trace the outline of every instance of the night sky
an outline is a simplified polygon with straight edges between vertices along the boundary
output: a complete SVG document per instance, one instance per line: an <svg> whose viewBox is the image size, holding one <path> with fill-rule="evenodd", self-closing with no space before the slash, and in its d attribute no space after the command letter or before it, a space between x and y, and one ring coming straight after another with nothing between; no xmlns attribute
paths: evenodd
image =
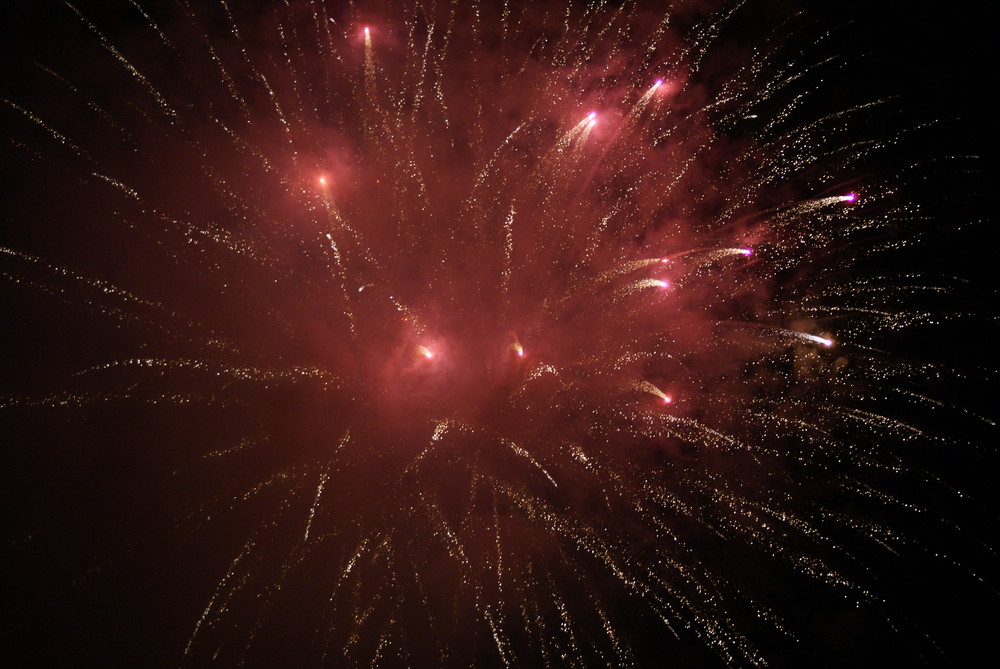
<svg viewBox="0 0 1000 669"><path fill-rule="evenodd" d="M694 36L726 4L681 2L668 30L657 32L657 3L607 3L587 24L587 3L458 3L324 2L105 0L4 2L0 113L4 130L0 211L0 440L3 450L4 665L21 667L330 666L965 666L988 665L997 623L996 285L987 147L994 142L985 12L974 3L900 12L898 3L751 1L723 22L703 55Z"/></svg>

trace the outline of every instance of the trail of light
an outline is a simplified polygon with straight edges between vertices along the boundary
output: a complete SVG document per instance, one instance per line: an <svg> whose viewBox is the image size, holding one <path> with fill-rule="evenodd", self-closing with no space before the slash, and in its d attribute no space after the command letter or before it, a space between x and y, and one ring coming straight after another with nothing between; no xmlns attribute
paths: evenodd
<svg viewBox="0 0 1000 669"><path fill-rule="evenodd" d="M635 389L652 395L659 398L665 404L669 404L673 402L673 398L669 395L665 393L653 384L644 380L640 380L635 383Z"/></svg>
<svg viewBox="0 0 1000 669"><path fill-rule="evenodd" d="M103 46L155 100L159 106L170 118L171 124L180 119L175 111L167 102L162 95L136 67L107 39L87 17L69 2L64 2L98 38Z"/></svg>
<svg viewBox="0 0 1000 669"><path fill-rule="evenodd" d="M317 507L318 507L323 490L329 476L329 472L324 472L320 477L313 503L310 509L303 537L303 542L308 542L310 531Z"/></svg>
<svg viewBox="0 0 1000 669"><path fill-rule="evenodd" d="M656 279L642 279L630 283L620 289L616 293L616 297L622 297L630 295L647 288L667 289L670 285L668 281Z"/></svg>
<svg viewBox="0 0 1000 669"><path fill-rule="evenodd" d="M663 263L668 263L677 259L692 255L700 255L704 256L706 261L711 261L734 255L740 255L748 257L753 255L753 249L744 247L700 247L679 252L657 260Z"/></svg>
<svg viewBox="0 0 1000 669"><path fill-rule="evenodd" d="M806 333L788 331L795 336L802 339L819 344L828 348L833 346L835 342L831 339Z"/></svg>

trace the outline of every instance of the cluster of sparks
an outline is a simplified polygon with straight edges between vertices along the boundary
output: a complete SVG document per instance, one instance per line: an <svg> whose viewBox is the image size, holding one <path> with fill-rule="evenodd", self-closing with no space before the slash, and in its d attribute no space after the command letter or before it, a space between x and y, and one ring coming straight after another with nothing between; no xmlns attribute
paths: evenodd
<svg viewBox="0 0 1000 669"><path fill-rule="evenodd" d="M702 645L725 662L763 664L768 660L740 619L750 614L767 633L794 640L797 631L752 578L735 577L713 553L731 550L880 612L884 604L858 576L844 537L889 548L901 539L892 529L809 496L811 482L823 480L835 499L895 501L863 483L868 473L901 466L872 443L928 438L920 428L880 410L878 398L895 393L912 403L940 403L897 383L916 369L872 347L878 333L931 320L900 305L895 279L852 270L894 246L874 234L892 222L892 196L852 172L881 142L844 143L844 126L865 107L797 121L796 108L816 90L811 69L780 66L781 45L757 49L726 78L701 73L730 14L716 15L677 37L674 15L614 3L518 8L515 3L416 2L399 9L336 10L328 2L279 3L246 17L222 0L205 13L181 1L162 19L137 0L122 0L155 58L120 44L82 9L66 4L115 74L120 100L104 100L63 72L39 64L96 132L14 98L2 101L32 142L27 162L67 164L82 188L112 204L95 225L148 241L164 263L131 286L22 249L2 247L7 279L50 300L76 304L143 339L136 352L82 367L51 393L0 398L5 411L75 406L190 405L217 411L223 435L186 467L213 471L219 484L187 522L200 534L231 523L245 528L192 626L183 657L217 656L254 664L289 620L306 629L301 661L337 664L627 666L649 662L649 635ZM205 295L171 293L174 270ZM272 409L271 391L303 406Z"/></svg>

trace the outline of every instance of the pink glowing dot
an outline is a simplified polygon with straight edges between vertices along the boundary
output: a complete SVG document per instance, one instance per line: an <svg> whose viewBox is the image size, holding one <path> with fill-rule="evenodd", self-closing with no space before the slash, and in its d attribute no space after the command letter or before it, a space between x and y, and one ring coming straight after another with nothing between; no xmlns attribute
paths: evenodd
<svg viewBox="0 0 1000 669"><path fill-rule="evenodd" d="M364 29L365 36L368 37L370 34L370 30L368 26L365 26Z"/></svg>
<svg viewBox="0 0 1000 669"><path fill-rule="evenodd" d="M740 253L746 256L751 256L753 253L753 249L749 248L744 248L739 250Z"/></svg>
<svg viewBox="0 0 1000 669"><path fill-rule="evenodd" d="M671 404L673 400L671 396L668 395L663 398L663 403L666 404Z"/></svg>
<svg viewBox="0 0 1000 669"><path fill-rule="evenodd" d="M855 202L858 196L854 193L848 193L848 194L842 197L842 200L846 202L851 203Z"/></svg>
<svg viewBox="0 0 1000 669"><path fill-rule="evenodd" d="M654 83L654 87L658 87L662 85L664 80L657 78Z"/></svg>
<svg viewBox="0 0 1000 669"><path fill-rule="evenodd" d="M670 262L670 258L665 258L667 257L663 258L659 261L663 264L667 264Z"/></svg>
<svg viewBox="0 0 1000 669"><path fill-rule="evenodd" d="M669 288L670 285L669 281L664 280L660 280L659 279L658 284L661 289L664 289Z"/></svg>
<svg viewBox="0 0 1000 669"><path fill-rule="evenodd" d="M523 349L519 349L517 352L517 354L519 357L523 357L524 353Z"/></svg>
<svg viewBox="0 0 1000 669"><path fill-rule="evenodd" d="M321 185L325 186L327 183L327 181L325 177L319 177L318 181L320 185Z"/></svg>

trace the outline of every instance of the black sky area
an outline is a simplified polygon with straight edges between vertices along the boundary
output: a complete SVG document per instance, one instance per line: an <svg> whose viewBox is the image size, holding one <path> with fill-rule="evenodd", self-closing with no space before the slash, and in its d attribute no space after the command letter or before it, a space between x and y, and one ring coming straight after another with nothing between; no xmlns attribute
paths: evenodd
<svg viewBox="0 0 1000 669"><path fill-rule="evenodd" d="M183 659L184 645L224 566L234 559L229 546L248 529L236 526L216 543L186 530L191 500L178 498L169 470L179 447L195 453L207 438L187 413L138 406L125 422L116 408L68 409L69 417L47 421L43 409L0 409L0 450L4 455L2 482L4 588L0 664L11 667L214 667L209 654ZM832 51L855 59L851 75L818 96L833 107L893 95L897 111L884 120L885 132L916 123L935 121L926 144L889 148L870 168L876 170L911 161L978 154L979 161L942 162L927 187L939 190L928 197L918 183L905 186L926 199L926 214L940 220L940 232L906 257L931 273L961 277L969 282L948 306L973 315L962 321L924 330L913 351L937 349L940 361L971 370L983 380L980 393L963 386L948 400L995 419L998 372L995 195L992 153L996 138L995 43L988 3L829 2L759 2L761 21L796 7L834 31ZM990 666L996 661L994 633L1000 621L1000 571L993 551L997 547L996 428L963 426L959 438L979 444L954 460L947 442L916 457L920 464L965 494L928 500L929 516L957 518L963 537L948 560L937 560L915 549L905 568L877 554L863 555L901 617L939 642L941 656L905 647L871 611L854 612L828 590L809 585L776 593L787 611L802 610L814 623L796 645L765 636L765 656L775 667ZM0 276L0 396L45 396L62 376L73 374L73 360L113 359L122 343L81 310L58 308ZM6 0L0 8L0 96L15 102L38 94L25 74L40 53L71 53L80 34L63 4L53 1ZM16 249L37 239L32 212L48 213L61 195L43 180L28 181L8 157L22 133L5 128L0 158L0 245ZM710 667L724 664L696 643L666 643L660 630L640 630L637 636L664 659L660 666ZM938 546L945 536L907 516L880 519L915 538ZM756 570L766 582L772 565L741 564L735 556L714 555L718 568ZM297 407L287 421L321 426L292 391L280 401ZM132 26L111 8L94 23L126 34ZM72 220L65 220L67 246L79 235ZM113 425L115 449L104 449L107 425ZM9 124L24 122L6 107L0 119ZM72 343L60 334L73 327L82 335ZM195 479L189 490L210 489L210 482ZM87 525L82 520L103 517L114 520ZM115 551L96 552L90 546L117 546ZM922 583L919 599L907 585ZM81 210L101 203L79 202ZM289 631L290 645L301 631Z"/></svg>

